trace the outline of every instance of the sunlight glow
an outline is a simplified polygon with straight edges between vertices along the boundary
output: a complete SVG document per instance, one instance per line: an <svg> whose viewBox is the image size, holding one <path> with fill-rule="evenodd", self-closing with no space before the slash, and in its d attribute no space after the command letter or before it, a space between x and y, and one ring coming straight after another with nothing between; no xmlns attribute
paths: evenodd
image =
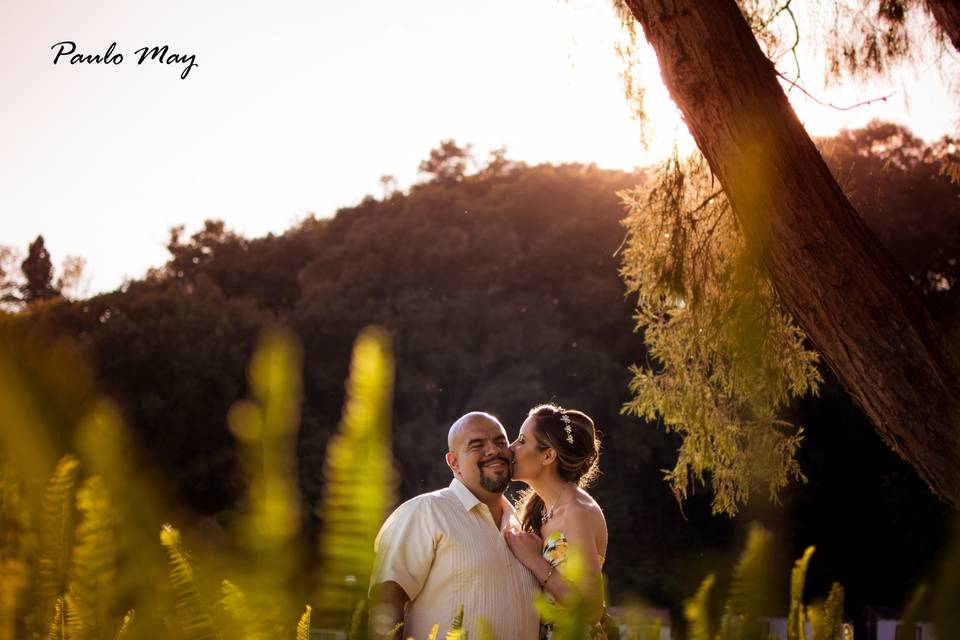
<svg viewBox="0 0 960 640"><path fill-rule="evenodd" d="M417 165L442 138L472 144L482 162L488 151L506 144L508 157L530 163L594 162L600 167L628 170L653 164L678 145L681 153L691 152L694 144L661 82L653 53L645 49L641 66L652 130L646 151L622 91L622 64L613 50L621 29L607 0L509 2L493 0L483 6L438 0L357 5L295 1L280 9L262 2L239 3L226 13L220 5L175 0L164 5L99 0L79 6L42 1L2 5L0 80L10 96L0 128L7 152L0 163L0 244L23 248L41 232L56 264L70 253L86 257L93 291L107 291L165 261L168 228L183 223L189 235L207 218L223 218L230 229L249 236L278 233L313 212L321 217L380 192L380 177L389 173L403 189L418 181ZM923 69L891 86L808 90L830 102L848 104L893 91L895 98L846 112L825 107L792 90L790 99L813 135L825 135L878 117L906 121L922 138L938 137L955 125L955 101L941 82ZM72 39L83 53L103 53L112 42L130 58L138 46L164 43L196 54L197 67L182 81L178 71L160 66L52 65L51 44Z"/></svg>

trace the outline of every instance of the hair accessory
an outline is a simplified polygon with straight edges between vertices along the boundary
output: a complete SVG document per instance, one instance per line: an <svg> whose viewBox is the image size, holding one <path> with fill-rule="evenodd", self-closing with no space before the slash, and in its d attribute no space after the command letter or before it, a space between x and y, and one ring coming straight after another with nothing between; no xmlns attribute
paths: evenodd
<svg viewBox="0 0 960 640"><path fill-rule="evenodd" d="M575 443L574 442L572 431L571 421L569 417L565 412L561 412L560 417L561 420L564 424L564 429L566 433L566 441L571 444Z"/></svg>

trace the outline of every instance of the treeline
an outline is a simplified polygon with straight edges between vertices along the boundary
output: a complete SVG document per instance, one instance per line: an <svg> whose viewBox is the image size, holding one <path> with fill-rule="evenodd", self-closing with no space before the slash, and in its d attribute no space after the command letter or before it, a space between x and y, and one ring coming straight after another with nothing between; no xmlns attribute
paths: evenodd
<svg viewBox="0 0 960 640"><path fill-rule="evenodd" d="M647 359L641 337L633 333L633 307L618 276L623 211L615 192L643 181L645 176L576 165L530 167L507 160L502 152L470 174L467 150L447 141L420 166L427 179L407 191L369 198L326 219L309 219L279 236L245 239L215 220L187 238L182 229L171 230L169 263L117 291L74 302L55 297L32 304L19 316L32 325L67 333L79 340L92 358L101 387L119 401L149 464L159 469L206 530L231 511L242 491L235 441L226 426L227 409L246 394L245 367L260 329L275 322L291 326L300 337L304 353L304 398L298 447L300 484L310 536L322 525L312 513L322 490L320 469L327 441L340 416L349 353L357 332L370 323L380 324L393 338L397 369L393 446L404 498L450 482L443 458L448 424L468 409L484 409L499 415L513 436L530 405L550 400L591 413L603 433L602 477L595 490L611 529L608 572L614 597L632 593L676 607L729 550L739 548L750 516L765 521L791 546L783 554L793 557L808 544L818 544L818 561L811 566L809 589L825 594L832 579L847 586L848 612L856 613L864 603L897 605L941 545L946 514L911 471L881 444L860 414L830 378L820 397L799 402L791 419L807 429L801 464L810 482L787 491L782 509L771 509L761 500L739 521L709 516L709 496L696 496L680 508L661 477L675 457L676 441L659 429L619 414L628 396L629 364ZM947 320L957 309L960 188L938 173L937 151L896 126L879 124L823 142L826 157L862 213L906 271L922 285Z"/></svg>

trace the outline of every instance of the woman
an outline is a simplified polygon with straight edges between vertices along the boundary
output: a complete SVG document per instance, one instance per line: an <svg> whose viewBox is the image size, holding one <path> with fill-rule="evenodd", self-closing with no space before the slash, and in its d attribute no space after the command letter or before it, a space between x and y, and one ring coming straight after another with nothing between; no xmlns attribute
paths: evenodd
<svg viewBox="0 0 960 640"><path fill-rule="evenodd" d="M592 483L598 474L599 443L592 420L584 413L545 403L530 410L517 438L510 448L514 455L513 479L527 483L530 488L521 495L518 508L522 531L505 531L507 543L515 555L536 577L549 598L562 604L578 587L586 598L588 619L592 624L591 637L605 637L600 622L605 615L600 574L607 548L607 531L605 519L599 506L584 489ZM564 577L564 564L570 553L576 553L583 561L583 574L576 586ZM551 639L553 625L544 622L541 627L541 640Z"/></svg>

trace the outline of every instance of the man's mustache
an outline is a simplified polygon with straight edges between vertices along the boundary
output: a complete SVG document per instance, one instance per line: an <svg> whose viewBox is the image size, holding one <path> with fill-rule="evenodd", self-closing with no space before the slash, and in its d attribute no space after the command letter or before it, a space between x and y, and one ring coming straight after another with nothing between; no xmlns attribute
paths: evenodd
<svg viewBox="0 0 960 640"><path fill-rule="evenodd" d="M499 455L479 462L478 466L482 468L483 467L494 462L503 462L509 467L512 463L512 459L507 456Z"/></svg>

